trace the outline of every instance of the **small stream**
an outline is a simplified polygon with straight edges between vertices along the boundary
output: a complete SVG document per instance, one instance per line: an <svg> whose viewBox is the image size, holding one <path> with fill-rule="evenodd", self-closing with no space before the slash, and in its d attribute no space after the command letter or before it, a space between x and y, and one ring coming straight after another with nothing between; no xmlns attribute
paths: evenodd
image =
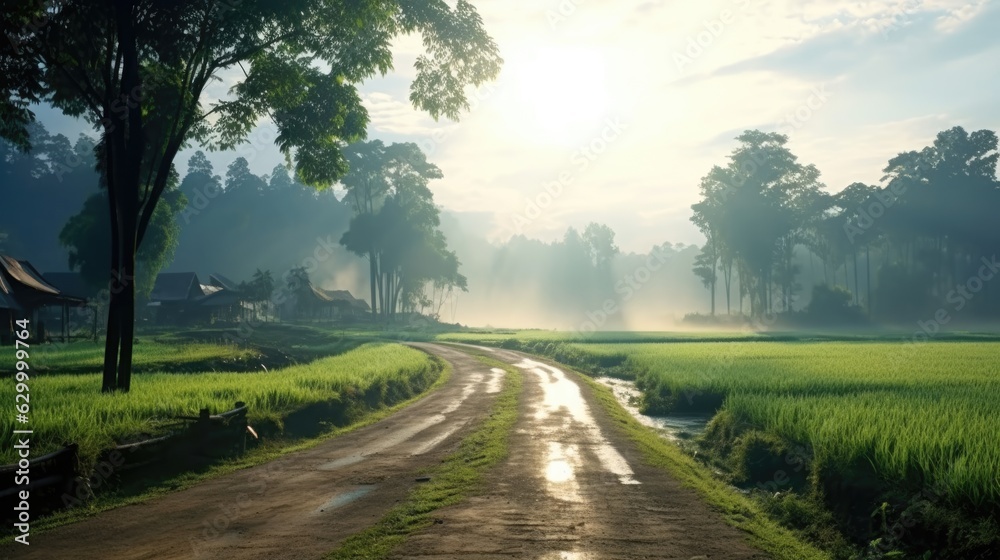
<svg viewBox="0 0 1000 560"><path fill-rule="evenodd" d="M636 388L634 382L608 377L596 377L595 381L609 387L617 399L628 412L643 424L654 429L664 437L673 441L689 440L703 433L713 415L684 415L662 416L649 416L640 412L638 405L641 401L642 392Z"/></svg>

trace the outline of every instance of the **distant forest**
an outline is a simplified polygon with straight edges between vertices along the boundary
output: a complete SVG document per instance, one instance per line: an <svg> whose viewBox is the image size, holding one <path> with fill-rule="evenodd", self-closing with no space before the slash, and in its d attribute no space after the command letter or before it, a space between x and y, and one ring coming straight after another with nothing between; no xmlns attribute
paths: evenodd
<svg viewBox="0 0 1000 560"><path fill-rule="evenodd" d="M714 167L701 181L702 200L693 206L693 221L707 238L694 269L710 292L712 313L719 307L716 296L721 288L726 312L733 309L733 297L756 318L807 309L806 318L820 322L861 320L864 314L881 323L919 322L934 331L956 319L960 323L994 320L1000 315L1000 280L993 281L1000 268L1000 227L996 216L1000 205L1000 183L997 179L997 135L988 129L971 132L957 127L939 133L931 146L900 153L885 164L881 185L852 184L833 195L825 191L817 167L800 163L787 147L787 136L750 130L737 137L739 144L724 165ZM816 305L801 306L803 292L812 289Z"/></svg>
<svg viewBox="0 0 1000 560"><path fill-rule="evenodd" d="M448 281L422 287L398 308L434 315L445 321L498 326L531 326L579 330L669 328L687 314L688 325L768 320L767 324L949 323L994 320L1000 312L1000 282L993 282L1000 234L994 214L1000 206L1000 184L996 179L997 139L993 131L943 131L931 146L899 155L888 162L882 186L854 183L836 194L826 193L817 168L799 163L781 135L747 130L724 165L714 167L701 181L702 200L693 206L692 220L707 238L703 247L664 243L643 254L620 252L611 228L595 222L580 230L570 227L560 241L549 243L517 236L497 245L486 241L490 216L434 210L428 217L440 225L439 253L453 262ZM200 151L189 159L184 177L174 172L148 237L140 249L137 284L140 297L148 295L158 271L220 273L237 282L249 281L258 270L270 271L279 283L295 268L305 266L314 285L328 289L348 289L356 296L371 300L367 252L340 243L359 209L350 178L337 190L318 191L297 181L282 165L262 177L251 172L248 160L236 157L225 169L216 169ZM26 155L0 140L0 171L8 210L0 222L0 251L29 260L42 271L79 270L96 286L106 284L107 204L95 166L95 141L83 134L74 142L61 135L51 135L38 123L31 126L33 151ZM431 171L419 183L441 176L433 164L421 163ZM389 153L405 145L377 146Z"/></svg>

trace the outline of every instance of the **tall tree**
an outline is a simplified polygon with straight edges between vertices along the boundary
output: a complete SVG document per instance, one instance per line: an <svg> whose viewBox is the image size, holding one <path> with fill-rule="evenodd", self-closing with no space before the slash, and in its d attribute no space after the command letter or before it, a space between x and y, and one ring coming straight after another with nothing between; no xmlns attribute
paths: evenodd
<svg viewBox="0 0 1000 560"><path fill-rule="evenodd" d="M804 240L810 210L819 194L819 171L812 165L801 165L786 146L787 135L750 130L736 138L741 143L732 153L725 167L715 166L701 181L702 201L694 207L694 221L713 238L718 238L717 246L724 246L739 263L741 289L745 286L750 297L752 315L759 316L773 309L772 290L777 272L785 309L789 307L795 271L792 262L794 247ZM714 248L713 252L717 257L719 250Z"/></svg>
<svg viewBox="0 0 1000 560"><path fill-rule="evenodd" d="M415 143L402 143L385 146L379 139L369 142L358 142L344 150L352 171L342 180L347 192L346 199L351 202L355 212L350 227L341 240L341 244L354 253L368 259L372 314L374 319L381 314L387 320L395 313L399 296L404 285L399 283L404 254L403 243L413 243L412 250L424 243L433 242L426 235L439 225L438 210L434 207L432 194L428 186L429 181L443 176L439 168L428 162L425 155Z"/></svg>
<svg viewBox="0 0 1000 560"><path fill-rule="evenodd" d="M608 270L612 260L620 251L618 247L615 243L615 232L608 226L603 224L593 223L589 223L585 229L582 237L588 249L594 266L600 270Z"/></svg>
<svg viewBox="0 0 1000 560"><path fill-rule="evenodd" d="M466 0L459 0L452 7L443 0L423 2L390 1L375 3L317 0L266 1L183 0L171 3L152 0L69 0L53 5L43 0L29 0L5 7L0 16L0 27L9 31L9 41L0 41L0 134L26 150L30 144L26 126L34 119L30 104L46 101L68 114L85 118L101 131L102 167L107 183L111 235L110 246L113 281L134 276L136 249L141 245L167 186L174 157L187 142L202 141L227 149L243 142L261 117L270 116L278 130L276 143L304 182L319 187L331 185L348 171L342 143L363 138L368 117L355 87L366 78L392 69L391 42L399 34L422 33L427 53L418 57L410 98L418 108L455 119L469 105L464 88L496 77L501 62L496 45L483 29L478 13ZM131 382L135 290L132 284L111 297L105 352L103 390L128 390ZM206 106L205 87L223 76L237 80L230 97Z"/></svg>
<svg viewBox="0 0 1000 560"><path fill-rule="evenodd" d="M69 250L69 269L78 269L85 281L94 286L101 286L107 282L106 274L110 266L109 255L106 251L111 235L108 213L107 191L103 190L88 198L80 212L69 219L59 234L60 243ZM136 254L135 277L123 278L110 286L111 293L129 283L135 284L135 295L148 298L158 273L171 262L177 243L180 227L177 216L187 203L186 196L178 189L176 172L171 177L150 223L146 241Z"/></svg>
<svg viewBox="0 0 1000 560"><path fill-rule="evenodd" d="M712 244L706 244L696 258L694 264L693 271L696 276L701 279L704 286L709 290L710 296L710 314L714 317L716 310L716 295L717 267L718 257L714 252Z"/></svg>

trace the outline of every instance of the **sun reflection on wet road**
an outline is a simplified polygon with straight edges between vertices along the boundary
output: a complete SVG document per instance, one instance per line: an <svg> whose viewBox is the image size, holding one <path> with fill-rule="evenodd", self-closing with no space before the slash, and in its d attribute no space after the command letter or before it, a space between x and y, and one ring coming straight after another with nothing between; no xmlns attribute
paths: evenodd
<svg viewBox="0 0 1000 560"><path fill-rule="evenodd" d="M580 459L581 448L585 448L597 458L603 470L616 476L620 484L640 484L625 458L606 439L582 396L579 385L558 368L526 358L515 366L535 374L544 393L543 400L534 412L533 420L547 424L537 431L552 438L548 443L548 453L544 475L548 484L550 494L557 498L570 501L580 501L579 485L576 481L576 472L582 463ZM560 425L553 427L551 420L556 415L564 415Z"/></svg>

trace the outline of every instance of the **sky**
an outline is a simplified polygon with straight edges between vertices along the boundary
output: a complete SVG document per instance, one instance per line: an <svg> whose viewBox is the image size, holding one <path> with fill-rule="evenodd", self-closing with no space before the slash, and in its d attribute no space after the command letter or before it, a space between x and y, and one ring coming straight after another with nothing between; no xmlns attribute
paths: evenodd
<svg viewBox="0 0 1000 560"><path fill-rule="evenodd" d="M400 37L395 44L395 71L366 81L360 88L371 117L369 139L417 142L445 175L432 184L436 202L446 210L474 215L491 241L500 242L517 233L548 241L561 238L567 228L598 222L611 226L623 251L645 252L663 242L699 243L704 239L690 222L690 205L698 201L698 180L736 148L735 137L748 128L787 133L791 150L804 163L818 166L827 189L833 193L856 181L877 184L890 157L931 144L936 134L952 126L1000 131L1000 106L994 100L1000 85L1000 1L956 0L842 2L829 0L686 0L547 0L488 2L473 0L506 61L497 81L470 92L472 107L458 122L436 121L411 107L407 92L414 75L413 63L422 50L419 36ZM274 127L265 121L237 151L210 154L220 175L236 154L247 157L254 172L262 175L284 160L273 146ZM85 127L48 109L38 114L49 129L75 138ZM223 97L232 81L225 77L205 94L208 101ZM193 149L180 153L177 163L182 174Z"/></svg>

